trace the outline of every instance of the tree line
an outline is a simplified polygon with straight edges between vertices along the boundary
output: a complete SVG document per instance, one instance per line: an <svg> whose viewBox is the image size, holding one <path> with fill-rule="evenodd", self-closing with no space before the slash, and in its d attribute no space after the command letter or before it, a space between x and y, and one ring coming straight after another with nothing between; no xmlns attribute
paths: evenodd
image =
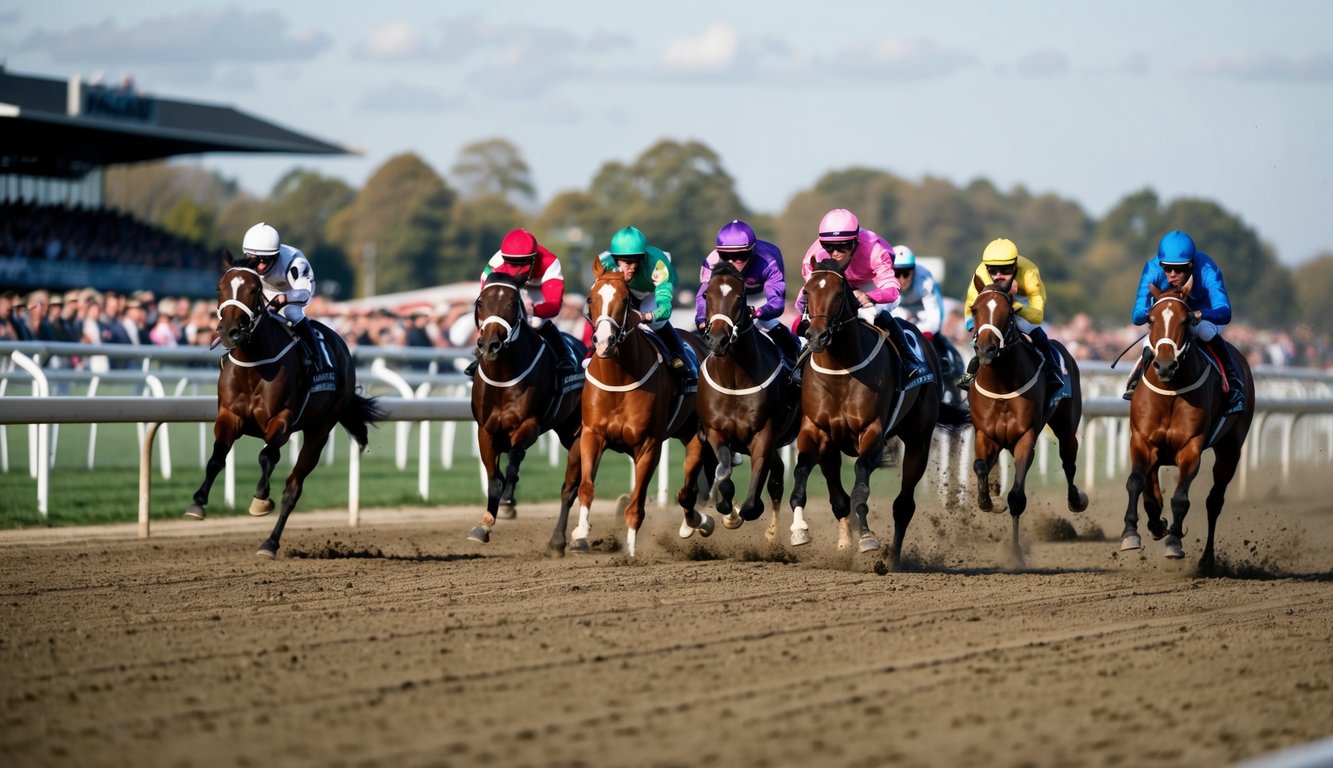
<svg viewBox="0 0 1333 768"><path fill-rule="evenodd" d="M1143 262L1154 253L1159 236L1173 229L1185 230L1222 266L1238 320L1270 329L1307 323L1316 334L1333 330L1333 253L1325 253L1293 270L1282 265L1269 245L1237 215L1206 199L1185 198L1163 201L1151 188L1130 192L1098 220L1075 202L1054 194L1034 194L1021 185L1006 191L979 177L962 187L930 175L916 182L870 166L830 171L793 196L779 214L754 212L745 205L719 155L700 141L661 140L628 164L611 160L599 168L586 188L561 192L540 207L529 167L515 144L495 137L464 147L446 178L410 151L388 159L358 188L298 166L286 174L263 200L241 192L235 182L196 167L160 162L112 168L106 176L106 203L209 246L238 248L240 234L256 221L267 220L314 259L322 286L336 289L336 298L397 291L474 279L507 231L523 225L562 258L573 291L587 278L591 257L605 248L615 229L631 224L643 230L654 244L672 253L684 282L696 275L720 225L742 217L783 250L790 284L799 280L799 260L816 235L818 221L829 208L850 207L867 227L946 264L945 293L960 297L985 245L995 237L1009 237L1040 267L1050 295L1049 314L1059 323L1082 311L1102 326L1126 325Z"/></svg>

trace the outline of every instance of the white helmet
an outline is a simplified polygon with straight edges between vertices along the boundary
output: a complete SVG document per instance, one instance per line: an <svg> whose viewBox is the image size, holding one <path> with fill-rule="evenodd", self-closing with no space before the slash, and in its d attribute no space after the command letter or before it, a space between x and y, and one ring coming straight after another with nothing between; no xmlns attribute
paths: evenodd
<svg viewBox="0 0 1333 768"><path fill-rule="evenodd" d="M279 234L275 228L262 222L250 228L245 235L242 247L244 253L256 255L275 255L279 252L280 242Z"/></svg>

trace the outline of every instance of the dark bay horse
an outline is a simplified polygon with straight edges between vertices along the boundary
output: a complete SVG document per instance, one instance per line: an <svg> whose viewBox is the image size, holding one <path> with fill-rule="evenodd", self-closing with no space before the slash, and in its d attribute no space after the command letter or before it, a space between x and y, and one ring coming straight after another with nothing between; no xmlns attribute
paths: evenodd
<svg viewBox="0 0 1333 768"><path fill-rule="evenodd" d="M1206 573L1215 566L1214 538L1216 522L1222 510L1226 489L1241 460L1243 446L1254 416L1254 397L1249 396L1242 411L1228 416L1223 374L1210 364L1202 345L1195 343L1193 328L1198 321L1186 303L1192 284L1192 277L1181 288L1164 291L1151 287L1154 303L1150 312L1148 338L1156 356L1135 391L1130 406L1130 474L1126 486L1129 497L1121 550L1141 549L1142 542L1137 531L1137 504L1146 487L1143 503L1149 531L1156 540L1165 536L1166 557L1176 559L1183 558L1184 521L1190 505L1189 489L1200 468L1203 452L1210 447L1214 450L1213 485L1207 497L1208 533L1199 567ZM1178 466L1179 481L1171 499L1172 522L1169 529L1162 518L1163 498L1159 480L1160 466ZM1228 344L1248 393L1254 393L1253 377L1246 359Z"/></svg>
<svg viewBox="0 0 1333 768"><path fill-rule="evenodd" d="M368 442L368 427L384 417L374 400L356 393L356 369L344 340L331 329L316 322L338 377L335 391L311 393L298 340L283 327L284 320L268 311L259 273L244 267L230 267L218 282L218 337L229 353L222 359L218 385L218 413L214 425L215 440L202 482L185 516L203 520L210 490L234 442L243 435L261 438L265 444L259 455L261 473L249 514L262 517L272 511L270 476L280 460L282 449L294 432L305 433L296 464L287 478L282 496L280 515L271 534L256 554L271 559L276 557L283 529L302 492L304 480L315 468L333 428L340 423L363 450Z"/></svg>
<svg viewBox="0 0 1333 768"><path fill-rule="evenodd" d="M695 511L683 501L688 492L696 495L699 465L715 461L698 435L694 393L682 393L662 349L646 327L642 329L627 282L619 271L604 271L599 260L593 260L595 281L588 294L589 315L594 328L593 341L594 356L589 361L582 395L581 480L579 487L579 521L573 532L572 550L579 553L589 552L589 513L594 495L596 474L604 452L609 448L630 455L634 462L634 486L624 513L627 532L625 552L632 557L636 551L636 536L645 516L644 506L649 483L660 459L663 443L673 437L686 444L686 482L678 497L685 509L680 535L685 539L697 531L710 536L716 524L712 518ZM564 550L568 514L562 510L551 540L553 549ZM702 346L692 334L681 335L702 359Z"/></svg>
<svg viewBox="0 0 1333 768"><path fill-rule="evenodd" d="M894 534L892 550L893 565L898 566L905 534L917 507L913 494L927 467L933 431L939 417L939 389L932 384L902 389L899 380L900 359L892 353L886 333L858 319L858 304L838 262L828 259L817 262L811 257L812 271L803 288L810 322L806 334L812 354L807 363L801 391L802 422L796 441L798 457L794 472L792 545L800 545L811 541L804 515L808 475L818 462L828 485L833 512L840 525L839 547L846 550L852 543L849 514L854 512L859 529L859 551L868 553L881 547L867 523L870 474L882 464L886 439L894 435L904 441L901 490L893 502ZM938 362L919 331L909 325L903 332L918 345L933 374L939 375ZM856 457L854 485L850 496L844 491L841 476L841 453Z"/></svg>
<svg viewBox="0 0 1333 768"><path fill-rule="evenodd" d="M481 291L475 306L478 366L471 392L472 413L478 425L478 449L488 480L486 512L467 538L486 544L502 505L512 513L521 464L528 450L542 433L553 428L568 453L561 493L562 515L567 515L579 485L579 434L582 425L580 383L559 380L556 356L564 351L552 349L529 323L518 281L502 273L492 273ZM578 360L587 353L582 344L571 338ZM502 475L499 465L501 453L507 456L507 467ZM552 548L563 554L563 541L552 542Z"/></svg>
<svg viewBox="0 0 1333 768"><path fill-rule="evenodd" d="M1045 426L1049 426L1057 438L1062 467L1066 477L1068 509L1081 513L1088 505L1088 498L1074 483L1079 442L1076 433L1082 417L1081 379L1076 362L1060 342L1050 341L1062 357L1069 378L1070 396L1059 400L1052 409L1049 401L1058 393L1049 391L1045 357L1021 334L1013 307L1015 284L1006 290L973 276L978 293L972 308L975 332L974 345L980 364L969 399L971 418L975 433L975 463L979 508L989 512L992 508L988 476L1004 449L1014 456L1015 477L1007 498L1012 524L1011 548L1016 563L1024 561L1019 540L1019 520L1027 505L1025 480L1034 458L1036 442Z"/></svg>
<svg viewBox="0 0 1333 768"><path fill-rule="evenodd" d="M761 517L765 506L759 490L766 486L775 512L766 534L770 541L776 538L785 467L778 449L794 440L799 421L799 392L791 382L778 345L758 328L747 301L743 276L733 265L722 261L714 268L708 285L704 287L708 323L702 336L711 354L700 365L700 385L696 402L701 437L707 441L718 461L714 484L719 497L717 509L723 516L723 525L732 529ZM753 463L748 492L737 513L733 505L735 490L731 477L734 453L749 454Z"/></svg>

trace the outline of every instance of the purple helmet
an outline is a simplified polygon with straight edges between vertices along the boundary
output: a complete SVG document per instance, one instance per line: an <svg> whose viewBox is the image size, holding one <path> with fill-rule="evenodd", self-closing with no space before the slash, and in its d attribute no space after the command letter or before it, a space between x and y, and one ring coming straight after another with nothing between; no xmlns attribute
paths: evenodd
<svg viewBox="0 0 1333 768"><path fill-rule="evenodd" d="M734 220L720 228L716 237L716 248L719 253L733 253L749 251L755 246L756 238L754 230L746 222L739 220Z"/></svg>

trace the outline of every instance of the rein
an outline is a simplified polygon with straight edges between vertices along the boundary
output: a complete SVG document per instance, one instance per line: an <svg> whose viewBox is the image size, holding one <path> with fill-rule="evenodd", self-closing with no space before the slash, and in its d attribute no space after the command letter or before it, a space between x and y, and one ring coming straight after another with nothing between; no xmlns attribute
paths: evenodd
<svg viewBox="0 0 1333 768"><path fill-rule="evenodd" d="M502 347L511 343L517 338L520 326L525 320L525 311L521 301L518 301L518 317L515 323L511 324L507 319L498 315L491 315L478 321L477 325L479 330L490 324L497 324L506 330L506 336ZM517 297L518 287L507 283L499 282L486 286L486 288L495 287L507 288L514 291ZM474 313L480 310L480 296L477 301L477 308Z"/></svg>
<svg viewBox="0 0 1333 768"><path fill-rule="evenodd" d="M1014 326L1014 315L1012 311L1012 299L1008 293L992 288L987 288L979 293L973 303L973 309L983 296L990 293L1002 296L1010 306L1010 312L1005 329L1001 329L993 324L988 322L977 327L974 333L974 338L979 337L982 331L989 329L999 338L999 347L1002 351L1012 339L1010 331Z"/></svg>
<svg viewBox="0 0 1333 768"><path fill-rule="evenodd" d="M656 360L648 370L639 380L627 385L610 385L600 381L593 376L591 369L585 370L585 380L599 389L610 392L626 392L641 388L665 361L657 345L653 344Z"/></svg>
<svg viewBox="0 0 1333 768"><path fill-rule="evenodd" d="M256 309L234 298L230 298L220 303L216 312L218 319L222 319L223 310L229 306L234 306L240 309L248 319L248 324L241 329L248 339L253 334L263 320L270 312ZM298 339L293 338L276 355L262 360L254 361L244 361L237 358L232 350L228 352L227 357L233 364L246 368L253 368L277 362L287 355L298 343ZM260 279L262 284L262 278L257 271L243 267L231 267L228 272L242 272L251 274Z"/></svg>
<svg viewBox="0 0 1333 768"><path fill-rule="evenodd" d="M821 270L813 270L810 275L811 279L817 274L827 274L836 276L844 284L840 296L841 300L837 313L815 314L808 314L810 318L821 318L830 319L829 331L833 332L858 318L855 312L847 314L847 298L851 291L850 285L844 274L831 270L825 269Z"/></svg>
<svg viewBox="0 0 1333 768"><path fill-rule="evenodd" d="M1147 379L1146 372L1141 382L1153 392L1166 396L1179 396L1195 390L1202 386L1206 381L1211 373L1212 367L1205 358L1200 377L1190 385L1177 389L1164 389L1153 384ZM1184 344L1177 344L1175 340L1165 335L1154 342L1150 339L1150 343L1155 355L1159 346L1167 345L1175 350L1176 360L1183 360L1193 345L1193 340L1187 332ZM1175 296L1159 296L1156 302L1177 302L1183 305L1186 310L1185 318L1189 318L1188 305L1183 298ZM1153 327L1150 325L1149 335Z"/></svg>

